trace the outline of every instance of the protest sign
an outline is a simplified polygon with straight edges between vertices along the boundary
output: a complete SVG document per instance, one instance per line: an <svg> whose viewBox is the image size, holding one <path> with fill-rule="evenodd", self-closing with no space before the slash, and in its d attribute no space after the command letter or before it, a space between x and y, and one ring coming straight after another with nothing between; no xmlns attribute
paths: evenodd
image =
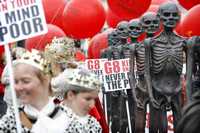
<svg viewBox="0 0 200 133"><path fill-rule="evenodd" d="M41 0L0 0L0 45L4 45L6 57L6 59L9 75L12 98L14 110L14 116L15 114L17 133L22 133L21 124L19 117L18 107L16 98L16 94L14 88L14 80L12 67L11 56L10 50L8 45L6 45L6 44L29 38L47 33L47 27L44 14Z"/></svg>
<svg viewBox="0 0 200 133"><path fill-rule="evenodd" d="M130 69L129 65L129 59L119 59L121 60L104 61L103 70L103 79L104 83L105 91L115 91L119 90L130 89L129 74Z"/></svg>
<svg viewBox="0 0 200 133"><path fill-rule="evenodd" d="M102 82L103 80L103 62L108 60L106 59L88 59L85 61L86 67L87 68L92 71L93 71L93 73L97 75Z"/></svg>
<svg viewBox="0 0 200 133"><path fill-rule="evenodd" d="M0 44L6 44L11 42L15 42L21 40L29 38L43 34L47 33L47 27L42 4L41 0L0 0Z"/></svg>

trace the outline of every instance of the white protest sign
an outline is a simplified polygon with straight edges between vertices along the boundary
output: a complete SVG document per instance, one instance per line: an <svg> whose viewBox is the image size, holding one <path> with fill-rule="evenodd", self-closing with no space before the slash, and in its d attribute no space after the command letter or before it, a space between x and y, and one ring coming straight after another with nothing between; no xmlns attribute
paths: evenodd
<svg viewBox="0 0 200 133"><path fill-rule="evenodd" d="M103 80L103 62L108 60L106 59L87 59L86 61L85 59L86 68L92 71L93 71L93 73L97 75L102 82Z"/></svg>
<svg viewBox="0 0 200 133"><path fill-rule="evenodd" d="M45 18L43 10L42 1L40 0L0 0L0 45L18 41L36 36L47 33L47 27Z"/></svg>
<svg viewBox="0 0 200 133"><path fill-rule="evenodd" d="M87 59L86 61L85 59L85 64L87 69L91 70L94 74L98 76L99 80L103 83L103 62L109 60L107 59ZM103 98L105 99L106 97L104 96L104 98L102 92L101 90L99 94L99 98L102 104L103 102L102 103ZM104 108L104 109L108 110L105 108ZM108 112L106 111L105 111L106 113Z"/></svg>
<svg viewBox="0 0 200 133"><path fill-rule="evenodd" d="M103 70L103 75L105 91L115 91L119 90L130 89L129 76L129 74L128 74L130 70L129 63L129 59L119 59L121 60L104 61Z"/></svg>

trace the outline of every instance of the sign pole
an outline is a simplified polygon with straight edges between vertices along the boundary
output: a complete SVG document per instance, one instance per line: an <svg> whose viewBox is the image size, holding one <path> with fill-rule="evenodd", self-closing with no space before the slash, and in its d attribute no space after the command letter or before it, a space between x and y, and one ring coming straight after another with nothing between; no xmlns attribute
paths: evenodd
<svg viewBox="0 0 200 133"><path fill-rule="evenodd" d="M104 108L106 121L108 124L108 119L107 106L107 98L106 94L102 94L105 96L103 96L104 100Z"/></svg>
<svg viewBox="0 0 200 133"><path fill-rule="evenodd" d="M6 59L7 63L8 71L10 82L10 86L12 97L13 106L14 110L15 117L17 130L17 133L22 133L21 124L19 114L18 108L16 95L14 87L14 79L12 66L11 59L11 54L8 44L6 45L4 45L5 52L6 54Z"/></svg>
<svg viewBox="0 0 200 133"><path fill-rule="evenodd" d="M125 103L126 103L127 116L128 120L129 133L132 133L131 121L130 116L129 107L128 100L127 98ZM125 89L124 91L127 96L127 91Z"/></svg>

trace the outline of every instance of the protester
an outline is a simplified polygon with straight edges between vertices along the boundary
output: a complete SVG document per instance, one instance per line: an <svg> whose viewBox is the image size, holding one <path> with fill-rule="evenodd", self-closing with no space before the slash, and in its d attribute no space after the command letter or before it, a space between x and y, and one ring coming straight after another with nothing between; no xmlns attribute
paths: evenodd
<svg viewBox="0 0 200 133"><path fill-rule="evenodd" d="M6 66L3 70L1 77L1 82L4 86L5 88L4 93L3 100L6 102L7 106L12 106L12 99L11 90L9 82L9 78L8 67ZM13 60L20 59L22 55L26 52L26 49L25 49L21 47L14 47L16 48L12 48L11 52L12 58ZM6 62L5 58L4 61L5 62Z"/></svg>
<svg viewBox="0 0 200 133"><path fill-rule="evenodd" d="M68 115L67 120L68 120L68 124L67 133L101 133L102 131L101 127L97 120L93 117L87 114L93 108L95 104L95 100L98 96L98 94L100 87L100 82L97 77L88 70L83 68L77 68L73 69L69 68L64 71L64 72L60 73L57 77L52 79L52 86L55 90L60 91L64 93L64 101L61 103Z"/></svg>
<svg viewBox="0 0 200 133"><path fill-rule="evenodd" d="M6 105L5 101L3 100L4 92L5 89L3 84L0 82L0 117L6 113L7 106ZM2 55L0 55L0 75L1 77L4 67L3 60L2 59Z"/></svg>
<svg viewBox="0 0 200 133"><path fill-rule="evenodd" d="M54 38L51 43L46 46L45 49L45 59L47 60L48 66L50 70L52 77L56 76L66 68L69 66L72 67L71 64L71 62L74 62L75 58L75 44L73 39L66 37L62 37L60 38ZM76 68L76 65L75 66Z"/></svg>
<svg viewBox="0 0 200 133"><path fill-rule="evenodd" d="M78 59L77 61L76 55L78 44L80 45L81 44L74 40L74 39L66 37L61 37L59 38L54 38L50 44L45 47L45 56L47 60L48 64L48 65L50 68L52 77L54 77L56 76L63 71L64 71L65 68L76 68L77 66L77 62L78 60L80 65L80 61ZM92 110L88 113L90 114L96 118L100 123L103 129L103 133L109 133L108 128L107 122L106 122L103 110L99 98L97 98L95 107L91 109ZM58 103L63 100L63 92L56 92L56 89L54 92L55 98L54 102Z"/></svg>
<svg viewBox="0 0 200 133"><path fill-rule="evenodd" d="M53 100L50 96L51 91L50 86L50 79L48 74L48 70L46 66L46 62L38 51L32 49L32 52L27 52L23 54L21 58L13 61L13 67L15 86L16 93L17 97L20 101L21 106L19 108L19 114L22 127L22 132L29 133L27 132L40 133L63 133L63 129L60 128L58 123L60 118L66 117L66 114L60 106L54 104ZM4 116L0 120L0 133L10 133L17 132L16 124L14 116L14 108L9 108Z"/></svg>

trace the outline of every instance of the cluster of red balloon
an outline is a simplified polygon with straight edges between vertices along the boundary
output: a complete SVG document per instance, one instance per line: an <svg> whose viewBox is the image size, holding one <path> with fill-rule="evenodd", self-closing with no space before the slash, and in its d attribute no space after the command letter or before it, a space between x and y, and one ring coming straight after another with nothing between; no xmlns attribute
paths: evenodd
<svg viewBox="0 0 200 133"><path fill-rule="evenodd" d="M48 33L44 35L32 38L26 40L26 48L29 49L35 48L41 50L43 50L46 45L46 44L50 42L54 36L58 37L67 35L68 36L77 39L83 39L91 37L98 33L102 28L105 22L106 15L105 12L104 8L101 1L99 0L70 0L72 1L65 0L61 0L57 1L53 0L42 0L43 5L45 14L46 20L48 24Z"/></svg>
<svg viewBox="0 0 200 133"><path fill-rule="evenodd" d="M91 58L96 58L100 56L100 51L96 50L97 48L101 49L107 47L107 41L106 36L107 36L104 32L96 35L102 28L106 18L107 24L111 27L116 27L117 23L123 20L128 20L140 17L144 13L148 11L157 12L159 5L167 1L173 1L171 0L140 0L142 1L134 0L107 0L108 8L107 12L105 12L104 8L100 0L70 0L72 1L64 0L60 0L55 2L55 0L42 0L46 19L48 24L49 32L45 35L32 38L26 40L26 49L36 48L42 50L48 42L49 43L54 36L64 36L66 35L76 39L82 39L89 38L93 37L90 44L89 49L89 56L91 53L93 54ZM198 23L197 19L199 7L194 8L196 9L191 9L183 20L178 26L177 31L187 35L195 34L199 33L198 28L195 28ZM194 0L189 2L184 0L178 0L179 2L184 8L189 9L195 5L200 3L200 0ZM99 41L93 41L97 39Z"/></svg>

